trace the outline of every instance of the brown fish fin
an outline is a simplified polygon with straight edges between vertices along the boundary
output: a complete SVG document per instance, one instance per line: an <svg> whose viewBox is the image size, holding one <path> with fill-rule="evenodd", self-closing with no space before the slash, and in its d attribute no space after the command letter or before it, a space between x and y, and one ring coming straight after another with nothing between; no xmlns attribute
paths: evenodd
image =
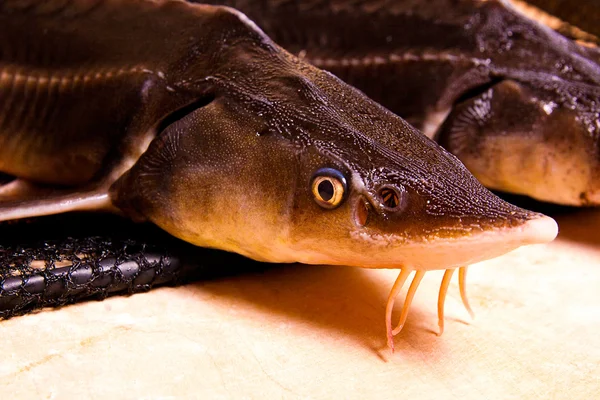
<svg viewBox="0 0 600 400"><path fill-rule="evenodd" d="M101 211L118 212L110 200L105 186L99 187L56 190L39 187L27 181L21 180L16 180L0 187L0 221L14 220L75 211Z"/></svg>

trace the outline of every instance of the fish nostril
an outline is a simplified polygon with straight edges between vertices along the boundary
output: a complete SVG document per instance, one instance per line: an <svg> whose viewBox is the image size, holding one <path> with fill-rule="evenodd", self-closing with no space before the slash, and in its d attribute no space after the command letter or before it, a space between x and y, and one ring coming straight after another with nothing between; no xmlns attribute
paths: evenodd
<svg viewBox="0 0 600 400"><path fill-rule="evenodd" d="M383 186L378 190L378 194L381 202L385 209L391 211L395 211L399 209L402 203L402 195L398 189L394 187L390 186Z"/></svg>
<svg viewBox="0 0 600 400"><path fill-rule="evenodd" d="M358 199L355 208L355 222L358 226L363 227L368 223L369 215L369 207L370 209L369 203L362 197Z"/></svg>

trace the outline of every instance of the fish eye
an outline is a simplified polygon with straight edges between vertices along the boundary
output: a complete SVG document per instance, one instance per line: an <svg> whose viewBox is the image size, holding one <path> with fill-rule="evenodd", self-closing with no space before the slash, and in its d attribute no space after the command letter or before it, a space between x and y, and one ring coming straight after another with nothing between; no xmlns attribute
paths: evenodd
<svg viewBox="0 0 600 400"><path fill-rule="evenodd" d="M347 187L346 180L343 174L335 169L327 168L323 168L316 171L313 176L311 187L315 201L322 207L328 209L333 209L340 205L345 195Z"/></svg>
<svg viewBox="0 0 600 400"><path fill-rule="evenodd" d="M402 203L403 198L401 193L398 188L391 186L387 185L382 187L378 190L378 194L380 198L381 203L384 207L386 209L390 211L395 211L399 209Z"/></svg>

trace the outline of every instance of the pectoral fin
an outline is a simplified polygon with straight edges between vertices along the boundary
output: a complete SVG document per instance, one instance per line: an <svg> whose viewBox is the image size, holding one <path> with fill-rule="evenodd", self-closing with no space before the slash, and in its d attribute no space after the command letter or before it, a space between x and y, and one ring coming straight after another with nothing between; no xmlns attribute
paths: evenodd
<svg viewBox="0 0 600 400"><path fill-rule="evenodd" d="M28 218L75 211L104 211L117 212L109 198L106 187L83 188L56 190L39 187L23 180L16 180L0 187L0 221Z"/></svg>

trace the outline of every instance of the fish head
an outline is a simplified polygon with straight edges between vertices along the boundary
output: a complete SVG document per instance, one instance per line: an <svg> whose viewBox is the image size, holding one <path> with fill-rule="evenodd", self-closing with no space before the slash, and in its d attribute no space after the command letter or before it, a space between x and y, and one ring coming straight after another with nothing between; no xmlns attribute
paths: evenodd
<svg viewBox="0 0 600 400"><path fill-rule="evenodd" d="M552 240L557 234L557 224L550 218L518 208L502 200L483 187L456 158L401 119L332 75L307 64L270 43L263 47L254 45L245 50L238 47L225 67L228 74L215 74L203 81L209 83L210 100L185 113L162 129L138 162L112 188L114 203L127 213L149 219L172 234L194 244L233 251L261 261L345 265L378 268L440 269L460 266L497 256L525 244L542 243Z"/></svg>
<svg viewBox="0 0 600 400"><path fill-rule="evenodd" d="M552 240L557 234L556 223L550 218L517 207L502 200L480 184L458 159L398 117L353 90L330 89L338 82L330 77L320 89L331 95L320 115L323 120L337 121L328 129L320 129L319 124L313 127L311 137L317 138L307 150L305 158L298 166L300 179L297 183L288 245L297 250L296 257L310 263L342 264L376 268L408 266L420 270L449 268L472 263L497 256L525 244L540 243ZM343 94L341 102L334 94Z"/></svg>
<svg viewBox="0 0 600 400"><path fill-rule="evenodd" d="M600 91L596 85L570 82L554 76L541 79L506 79L487 87L476 94L457 103L438 132L439 143L458 157L484 185L497 190L527 195L536 199L569 205L600 205L600 106L598 102Z"/></svg>

